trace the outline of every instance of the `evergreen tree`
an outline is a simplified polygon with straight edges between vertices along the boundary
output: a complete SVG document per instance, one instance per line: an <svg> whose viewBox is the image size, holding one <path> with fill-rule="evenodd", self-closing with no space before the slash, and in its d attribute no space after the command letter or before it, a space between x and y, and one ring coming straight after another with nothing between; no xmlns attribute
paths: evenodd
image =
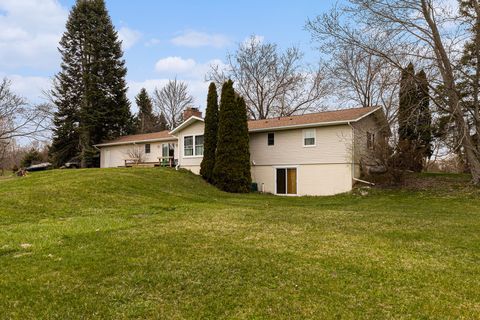
<svg viewBox="0 0 480 320"><path fill-rule="evenodd" d="M249 147L249 140L247 122L247 113L244 100L237 97L233 88L233 82L230 80L225 82L222 88L219 116L218 134L217 143L217 149L213 174L214 182L219 188L227 192L244 193L249 191L251 181L250 170Z"/></svg>
<svg viewBox="0 0 480 320"><path fill-rule="evenodd" d="M81 157L83 167L91 166L94 158L98 152L92 146L102 141L115 138L121 135L131 133L133 128L133 119L130 112L130 105L126 95L127 88L125 78L127 72L120 42L107 11L103 0L77 0L68 19L65 32L60 43L60 51L62 55L61 70L55 79L55 83L52 95L58 110L55 116L54 136L51 151L55 163L59 164L68 160L67 156L77 155Z"/></svg>
<svg viewBox="0 0 480 320"><path fill-rule="evenodd" d="M465 43L462 57L460 61L460 69L457 76L459 80L458 87L461 92L463 106L466 111L464 116L468 119L469 131L475 136L474 141L477 152L480 156L480 126L480 19L478 9L478 1L474 0L459 0L460 13L470 26L468 30L472 38Z"/></svg>
<svg viewBox="0 0 480 320"><path fill-rule="evenodd" d="M165 119L162 114L160 116L156 116L153 112L153 103L148 94L145 88L142 88L140 92L135 99L139 110L135 120L136 120L136 133L149 133L161 131L166 130L166 123Z"/></svg>
<svg viewBox="0 0 480 320"><path fill-rule="evenodd" d="M240 123L239 125L242 130L239 134L240 141L239 145L240 153L240 161L242 165L243 170L244 182L247 189L246 192L250 191L251 183L252 183L251 176L250 150L249 143L248 117L248 109L245 101L243 97L237 97L238 117Z"/></svg>
<svg viewBox="0 0 480 320"><path fill-rule="evenodd" d="M430 107L429 85L428 81L427 76L424 70L422 70L416 75L417 83L418 111L417 130L417 140L418 140L422 150L424 158L430 158L432 155L432 119Z"/></svg>
<svg viewBox="0 0 480 320"><path fill-rule="evenodd" d="M423 168L424 159L430 157L432 152L431 145L432 138L431 121L431 114L429 104L430 99L429 94L429 86L427 76L423 70L415 75L414 65L410 63L405 70L402 71L398 117L399 122L398 126L399 140L398 151L400 155L400 167L420 173Z"/></svg>
<svg viewBox="0 0 480 320"><path fill-rule="evenodd" d="M217 147L218 125L218 118L219 114L218 105L218 97L215 84L212 82L209 87L207 99L207 103L205 120L204 141L204 153L200 171L201 176L207 181L211 183L213 182L213 172L215 164L215 156Z"/></svg>
<svg viewBox="0 0 480 320"><path fill-rule="evenodd" d="M38 150L34 148L31 148L24 156L21 162L21 167L25 168L37 163L43 161L42 156Z"/></svg>
<svg viewBox="0 0 480 320"><path fill-rule="evenodd" d="M416 120L414 115L417 103L418 95L416 84L414 65L411 62L406 69L402 70L400 86L400 94L398 114L398 125L399 141L406 141L415 140L415 126Z"/></svg>

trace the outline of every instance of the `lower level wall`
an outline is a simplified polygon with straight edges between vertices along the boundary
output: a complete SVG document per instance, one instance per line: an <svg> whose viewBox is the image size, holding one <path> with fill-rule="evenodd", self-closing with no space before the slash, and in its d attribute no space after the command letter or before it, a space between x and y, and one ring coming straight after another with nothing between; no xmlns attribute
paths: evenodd
<svg viewBox="0 0 480 320"><path fill-rule="evenodd" d="M198 166L186 166L182 165L181 167L180 165L180 168L188 170L194 173L195 174L199 175L200 173L200 168L199 164Z"/></svg>
<svg viewBox="0 0 480 320"><path fill-rule="evenodd" d="M313 164L311 165L306 165L290 166L297 168L297 195L303 196L308 195L314 196L331 195L352 191L352 169L351 164ZM259 190L275 194L276 190L276 169L282 166L252 166L251 170L252 174L252 181L257 183Z"/></svg>
<svg viewBox="0 0 480 320"><path fill-rule="evenodd" d="M297 168L297 195L302 196L319 196L332 195L352 191L352 168L351 164L313 164L311 165L285 166L286 167L293 167ZM252 181L258 184L259 191L275 194L276 176L276 169L283 166L251 166ZM200 171L200 166L181 166L182 169L190 170L197 175Z"/></svg>

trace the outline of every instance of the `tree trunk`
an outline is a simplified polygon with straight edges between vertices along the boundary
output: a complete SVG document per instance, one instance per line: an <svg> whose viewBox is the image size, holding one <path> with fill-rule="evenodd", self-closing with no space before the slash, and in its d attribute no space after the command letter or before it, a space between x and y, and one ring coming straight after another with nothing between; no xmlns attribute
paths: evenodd
<svg viewBox="0 0 480 320"><path fill-rule="evenodd" d="M459 141L464 149L465 155L470 167L470 171L472 176L472 182L477 185L480 184L480 160L478 156L476 147L470 134L469 129L464 117L460 102L460 96L455 83L454 72L450 61L444 46L436 23L432 15L431 8L427 0L421 0L422 10L424 17L432 32L435 54L439 62L438 64L446 89L450 111L454 119L459 139Z"/></svg>

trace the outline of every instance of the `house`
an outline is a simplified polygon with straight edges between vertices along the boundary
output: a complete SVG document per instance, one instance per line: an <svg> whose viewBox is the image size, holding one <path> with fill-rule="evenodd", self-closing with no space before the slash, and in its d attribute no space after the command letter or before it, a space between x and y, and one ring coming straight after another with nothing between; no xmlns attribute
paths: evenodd
<svg viewBox="0 0 480 320"><path fill-rule="evenodd" d="M372 108L356 108L261 120L248 121L250 145L252 181L257 183L261 191L281 195L331 195L350 191L361 175L362 163L367 162L374 158L374 149L380 139L385 139L390 133L383 109L379 107ZM203 155L204 120L198 109L188 108L184 115L184 122L171 132L165 131L156 133L127 136L95 146L101 150L101 168L127 166L142 157L140 163L153 164L167 164L186 169L198 175Z"/></svg>

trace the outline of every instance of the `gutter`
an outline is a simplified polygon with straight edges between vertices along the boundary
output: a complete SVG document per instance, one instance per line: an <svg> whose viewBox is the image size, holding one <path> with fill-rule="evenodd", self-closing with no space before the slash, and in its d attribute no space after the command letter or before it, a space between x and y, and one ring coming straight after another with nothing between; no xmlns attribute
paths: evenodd
<svg viewBox="0 0 480 320"><path fill-rule="evenodd" d="M159 142L170 141L174 141L176 137L171 137L173 138L161 138L153 139L139 140L127 141L123 142L103 143L94 145L94 147L105 147L109 146L128 145L140 143Z"/></svg>

